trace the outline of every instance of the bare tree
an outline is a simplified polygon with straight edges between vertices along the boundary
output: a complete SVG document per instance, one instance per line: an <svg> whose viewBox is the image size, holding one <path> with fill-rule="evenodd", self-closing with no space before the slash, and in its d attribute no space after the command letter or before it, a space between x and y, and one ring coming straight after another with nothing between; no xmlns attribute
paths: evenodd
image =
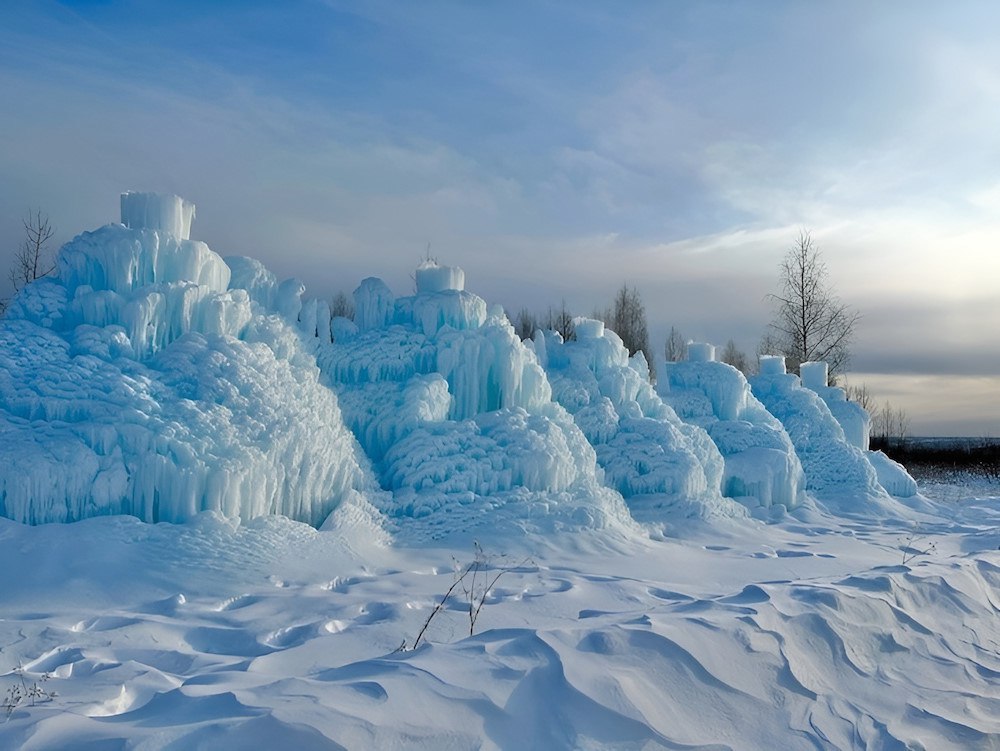
<svg viewBox="0 0 1000 751"><path fill-rule="evenodd" d="M719 358L721 362L726 363L736 368L746 375L751 374L751 362L745 353L738 348L734 340L731 337L727 342Z"/></svg>
<svg viewBox="0 0 1000 751"><path fill-rule="evenodd" d="M665 360L668 362L678 362L686 359L687 355L687 342L685 338L678 329L672 326L665 343Z"/></svg>
<svg viewBox="0 0 1000 751"><path fill-rule="evenodd" d="M355 311L353 299L347 296L343 291L339 291L332 299L330 307L331 317L341 317L353 320Z"/></svg>
<svg viewBox="0 0 1000 751"><path fill-rule="evenodd" d="M25 236L14 256L14 261L8 275L15 294L27 284L54 271L55 267L48 245L55 231L51 225L48 216L39 210L27 212L22 220Z"/></svg>
<svg viewBox="0 0 1000 751"><path fill-rule="evenodd" d="M845 388L845 393L847 400L857 403L860 406L874 419L878 407L874 397L869 390L866 384L862 384L857 386L848 384Z"/></svg>
<svg viewBox="0 0 1000 751"><path fill-rule="evenodd" d="M872 436L876 445L888 447L903 445L909 435L910 421L908 414L901 408L893 408L890 402L886 401L881 408L876 409L872 414Z"/></svg>
<svg viewBox="0 0 1000 751"><path fill-rule="evenodd" d="M541 328L535 315L525 307L522 307L513 321L513 325L517 334L522 341L532 338L536 330Z"/></svg>
<svg viewBox="0 0 1000 751"><path fill-rule="evenodd" d="M610 312L610 320L605 320L606 324L620 336L628 351L630 356L639 351L643 352L650 369L650 377L655 379L655 366L650 354L648 331L645 309L637 289L624 284L617 294Z"/></svg>
<svg viewBox="0 0 1000 751"><path fill-rule="evenodd" d="M849 348L860 314L840 302L829 286L826 266L808 231L802 231L782 262L779 282L781 292L767 296L777 306L770 330L773 344L778 350L769 354L785 354L790 371L797 372L800 364L807 361L826 361L831 377L844 372L850 357Z"/></svg>
<svg viewBox="0 0 1000 751"><path fill-rule="evenodd" d="M568 310L566 304L565 300L562 300L560 308L556 309L549 307L544 325L545 329L558 332L562 337L564 341L569 341L575 339L575 326L573 322L573 317Z"/></svg>

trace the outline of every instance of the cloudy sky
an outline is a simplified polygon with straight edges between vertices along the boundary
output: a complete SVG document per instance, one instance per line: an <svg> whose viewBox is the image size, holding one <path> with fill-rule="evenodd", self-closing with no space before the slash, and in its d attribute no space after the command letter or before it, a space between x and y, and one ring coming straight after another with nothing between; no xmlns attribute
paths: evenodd
<svg viewBox="0 0 1000 751"><path fill-rule="evenodd" d="M803 227L817 240L840 298L862 312L849 380L908 410L915 435L1000 435L1000 55L997 3L913 1L767 2L350 2L309 0L11 2L0 7L0 249L17 247L24 210L41 206L57 226L59 242L118 218L118 194L125 189L175 192L198 204L193 235L221 253L258 256L280 276L300 276L316 297L352 290L364 276L381 276L401 295L412 289L411 270L426 253L466 269L468 288L511 310L565 304L580 315L607 304L623 282L639 287L658 351L671 325L693 339L723 343L731 337L752 352L771 317L765 295L774 289L780 259Z"/></svg>

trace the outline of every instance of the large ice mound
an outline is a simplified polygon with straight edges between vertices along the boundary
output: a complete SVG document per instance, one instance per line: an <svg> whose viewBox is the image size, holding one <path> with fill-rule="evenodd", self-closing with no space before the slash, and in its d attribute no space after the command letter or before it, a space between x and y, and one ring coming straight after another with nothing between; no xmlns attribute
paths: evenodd
<svg viewBox="0 0 1000 751"><path fill-rule="evenodd" d="M804 497L805 481L803 469L790 438L782 425L752 393L746 378L734 367L714 360L714 346L691 343L688 350L689 360L682 362L664 362L660 369L661 377L657 384L660 395L682 419L705 429L724 458L723 494L738 499L751 508L782 505L789 509L799 506Z"/></svg>
<svg viewBox="0 0 1000 751"><path fill-rule="evenodd" d="M522 343L500 307L489 311L483 299L465 290L462 270L427 262L417 269L417 294L397 298L381 279L366 278L355 291L355 321L334 320L333 343L319 335L317 349L320 366L337 390L346 421L372 461L384 490L391 491L379 506L397 534L407 538L438 538L508 530L546 532L561 529L594 528L632 529L633 523L619 494L603 486L594 451L570 415L552 399L551 386L534 352Z"/></svg>
<svg viewBox="0 0 1000 751"><path fill-rule="evenodd" d="M803 500L803 485L832 506L854 511L861 503L916 493L906 471L880 454L868 453L868 416L826 383L825 365L804 362L802 383L776 359L765 359L751 389L738 371L715 361L712 345L690 345L690 362L664 365L657 393L642 353L630 358L620 338L597 320L577 319L573 342L546 331L522 343L501 308L466 290L463 270L428 259L415 270L415 294L398 297L379 278L364 279L354 292L354 318L333 317L327 301L302 298L306 287L296 279L280 281L257 260L221 256L189 236L196 207L176 196L126 192L121 198L122 222L82 234L60 249L56 275L28 284L11 303L0 331L0 515L28 523L71 521L94 515L128 513L148 521L182 521L206 510L241 519L278 513L315 525L377 521L410 540L589 528L636 532L635 519L659 525L683 518L746 517L747 509L794 508Z"/></svg>
<svg viewBox="0 0 1000 751"><path fill-rule="evenodd" d="M344 501L365 506L364 493L376 487L365 457L344 425L335 395L319 382L319 369L293 329L270 309L252 301L248 290L230 287L231 268L203 243L187 239L195 207L175 196L127 193L122 196L122 222L80 235L60 250L57 274L24 287L0 324L0 429L0 515L28 523L70 521L101 514L129 513L147 521L182 521L206 509L245 519L279 513L317 526Z"/></svg>
<svg viewBox="0 0 1000 751"><path fill-rule="evenodd" d="M784 356L762 356L759 374L749 379L753 394L782 424L790 437L804 469L807 489L827 505L843 511L857 511L864 507L874 509L889 496L879 483L875 469L862 448L857 445L857 435L852 441L827 404L816 391L805 387L798 376L786 372ZM806 381L819 388L817 371L806 368Z"/></svg>
<svg viewBox="0 0 1000 751"><path fill-rule="evenodd" d="M848 443L862 450L876 472L878 483L890 494L897 497L911 497L917 494L917 484L903 466L888 457L880 451L873 452L869 450L871 419L867 411L855 402L848 401L845 390L828 384L828 365L823 362L805 362L800 365L801 381L803 386L816 393L823 401L842 428Z"/></svg>
<svg viewBox="0 0 1000 751"><path fill-rule="evenodd" d="M555 399L571 414L594 449L608 485L621 492L634 516L641 521L660 522L672 516L745 516L745 510L720 496L725 464L718 450L703 428L682 422L672 408L662 401L650 384L648 367L641 352L631 359L620 337L599 321L581 318L575 320L576 339L564 342L558 332L539 332L532 344L548 373Z"/></svg>

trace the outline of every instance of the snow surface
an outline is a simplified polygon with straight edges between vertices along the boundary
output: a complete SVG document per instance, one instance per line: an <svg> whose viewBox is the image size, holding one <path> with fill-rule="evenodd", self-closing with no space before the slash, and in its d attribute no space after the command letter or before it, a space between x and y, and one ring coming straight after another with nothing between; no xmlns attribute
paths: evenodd
<svg viewBox="0 0 1000 751"><path fill-rule="evenodd" d="M482 539L490 553L507 552L510 569L490 590L471 637L461 588L433 620L419 649L404 652L453 580L455 567L473 559L471 547L365 547L352 538L270 515L242 525L206 513L183 525L142 523L132 517L104 517L67 525L26 526L0 518L0 567L7 572L0 625L0 692L15 684L17 664L55 698L18 706L0 725L2 746L26 750L74 748L205 749L281 748L544 749L790 749L910 748L936 751L994 749L1000 741L1000 625L1000 498L974 499L896 524L823 515L771 524L723 519L683 539L609 544L598 531Z"/></svg>

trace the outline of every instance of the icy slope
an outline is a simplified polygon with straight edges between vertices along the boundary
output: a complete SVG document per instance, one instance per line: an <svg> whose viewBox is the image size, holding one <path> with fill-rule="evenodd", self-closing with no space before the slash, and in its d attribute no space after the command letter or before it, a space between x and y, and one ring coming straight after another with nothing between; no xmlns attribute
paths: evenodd
<svg viewBox="0 0 1000 751"><path fill-rule="evenodd" d="M782 424L790 437L805 472L806 488L832 509L853 513L867 507L870 512L880 508L884 512L892 507L889 496L879 483L876 472L863 450L849 440L839 422L826 404L815 391L802 386L799 377L785 372L784 356L765 356L761 358L760 374L749 379L753 394Z"/></svg>
<svg viewBox="0 0 1000 751"><path fill-rule="evenodd" d="M285 321L252 302L246 289L230 288L231 268L204 244L171 233L188 231L194 207L176 197L127 194L122 197L123 223L82 234L60 250L57 276L36 281L21 292L0 324L0 431L0 515L28 523L76 520L93 515L127 513L148 521L180 521L206 509L245 519L266 514L283 514L318 526L344 500L365 507L361 493L376 486L350 432L344 426L334 394L320 384L317 364Z"/></svg>
<svg viewBox="0 0 1000 751"><path fill-rule="evenodd" d="M554 398L571 414L595 450L607 483L623 494L634 516L641 521L662 521L672 516L745 516L745 509L722 497L723 460L709 436L700 427L682 422L673 410L663 402L650 385L647 366L640 353L632 362L620 338L600 321L579 318L575 320L576 339L565 343L556 332L539 333L533 344L551 380Z"/></svg>
<svg viewBox="0 0 1000 751"><path fill-rule="evenodd" d="M750 507L779 505L792 509L803 501L805 480L803 470L790 438L782 425L753 395L744 375L730 365L714 361L714 348L708 344L689 344L689 362L664 362L659 371L662 375L656 386L660 395L683 420L705 428L726 461L722 492L727 496L741 499Z"/></svg>
<svg viewBox="0 0 1000 751"><path fill-rule="evenodd" d="M428 263L417 269L417 294L397 299L381 279L365 279L355 292L355 321L334 320L334 343L328 344L319 336L316 355L324 374L337 390L346 421L375 465L382 487L392 493L379 505L401 539L417 540L489 533L549 532L560 528L612 528L631 533L635 527L619 494L603 486L593 450L569 414L552 399L549 383L533 352L524 346L500 309L488 310L485 301L463 289L464 277L460 270Z"/></svg>
<svg viewBox="0 0 1000 751"><path fill-rule="evenodd" d="M908 498L917 494L917 484L902 465L894 461L880 451L869 451L869 443L871 419L867 412L857 403L848 401L844 389L828 386L828 368L825 362L804 362L800 367L802 385L818 394L843 429L848 443L864 451L867 458L875 470L880 485L890 494L897 497Z"/></svg>

